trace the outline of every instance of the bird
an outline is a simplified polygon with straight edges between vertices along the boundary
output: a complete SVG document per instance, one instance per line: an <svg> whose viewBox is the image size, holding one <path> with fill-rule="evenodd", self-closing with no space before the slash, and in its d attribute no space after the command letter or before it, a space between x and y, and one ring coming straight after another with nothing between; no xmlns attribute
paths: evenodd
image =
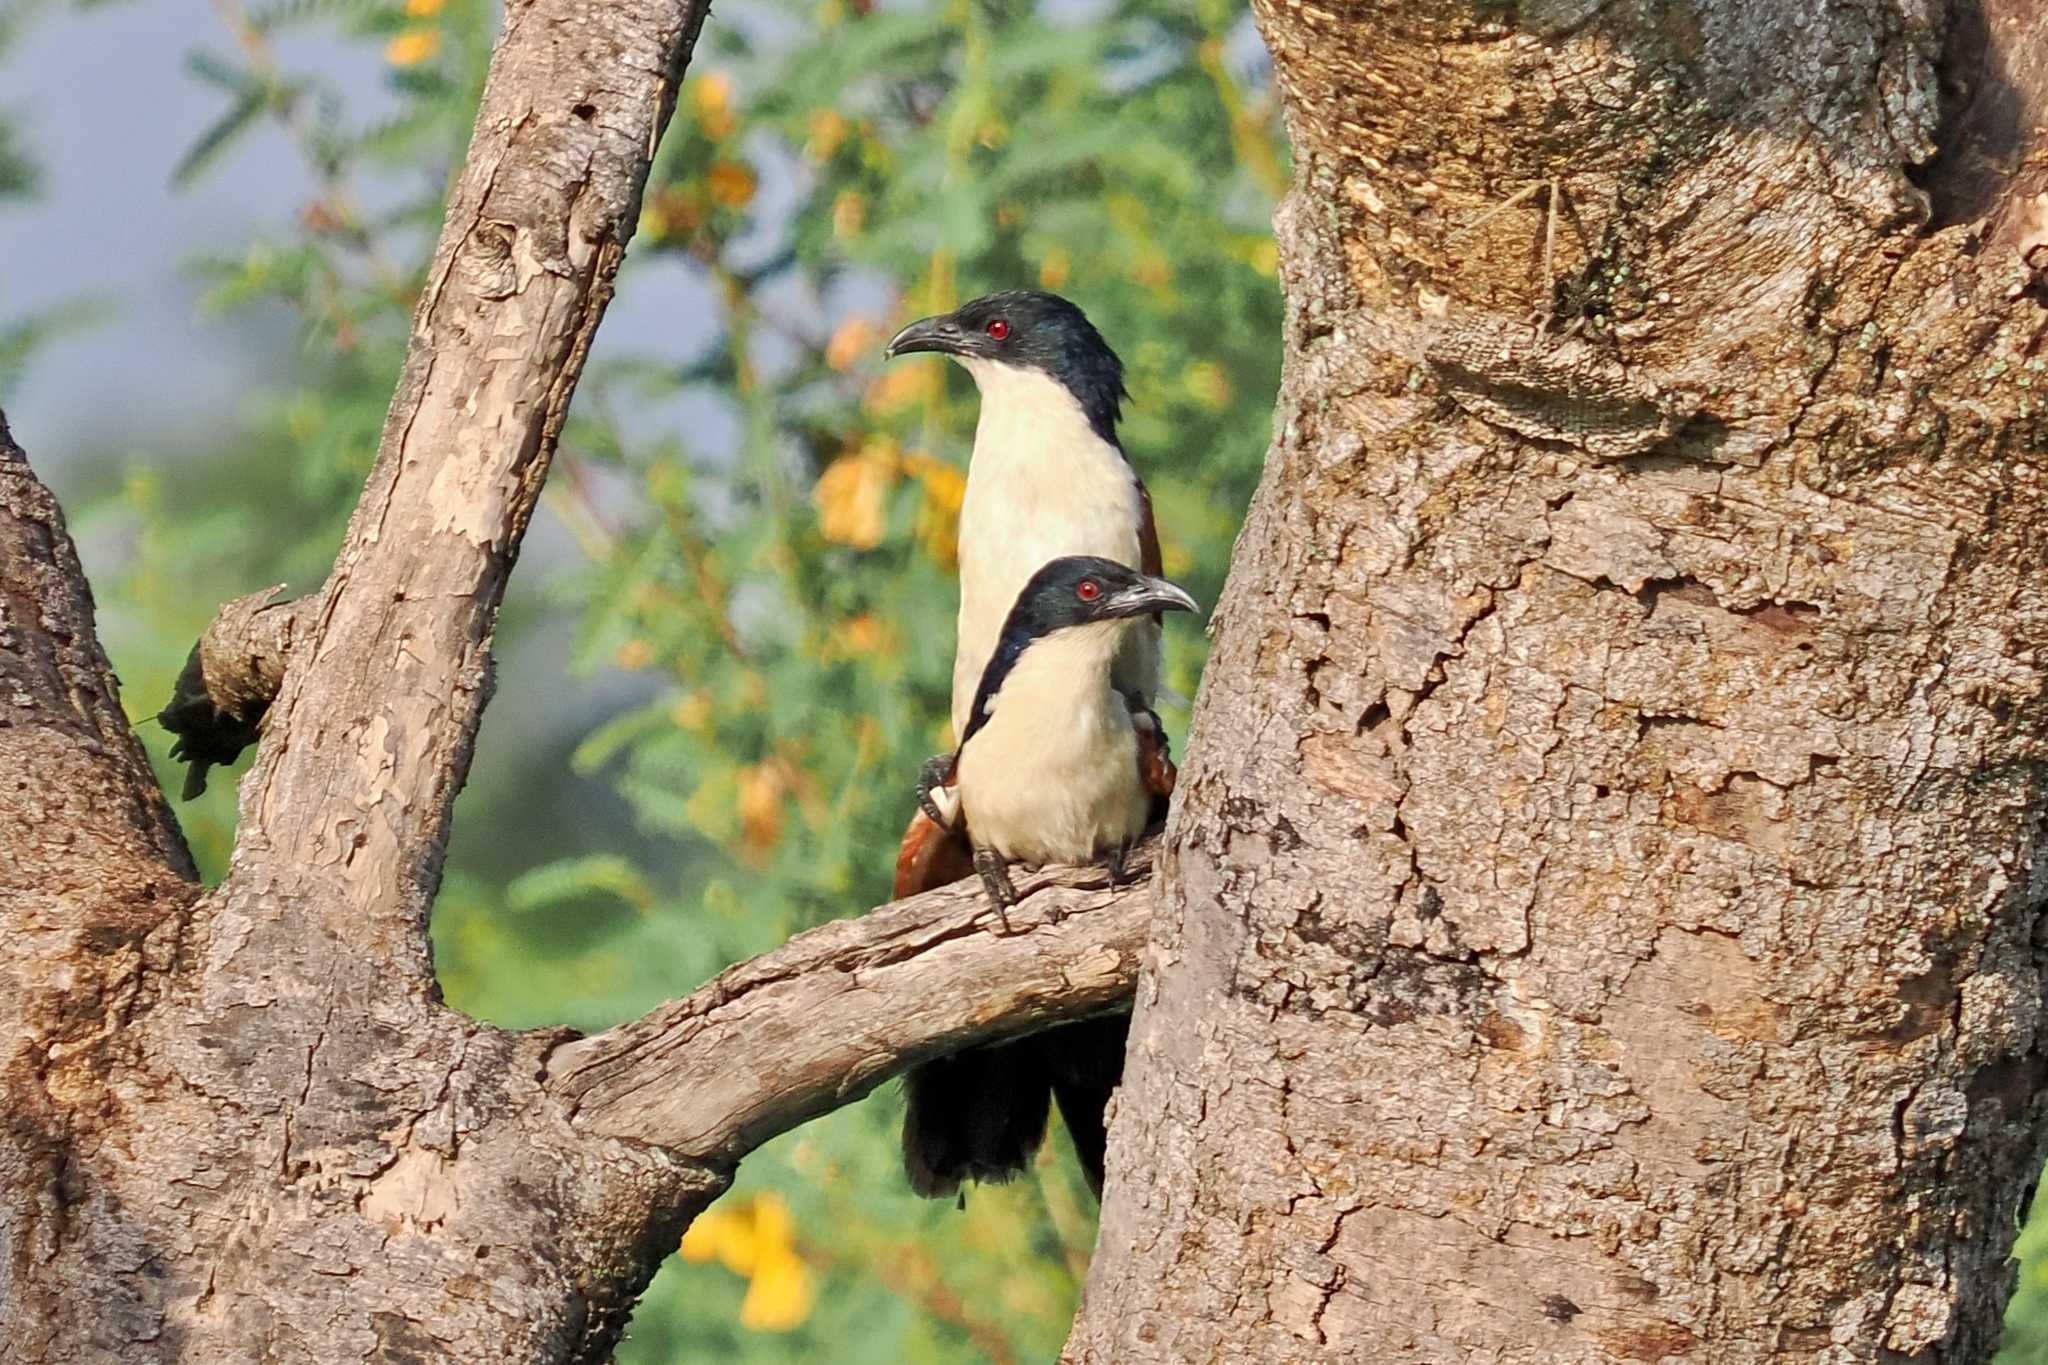
<svg viewBox="0 0 2048 1365"><path fill-rule="evenodd" d="M1008 870L1011 863L1108 861L1112 880L1121 880L1124 854L1165 811L1174 771L1114 680L1129 635L1169 611L1194 611L1197 603L1182 588L1102 556L1061 556L1032 574L1005 616L975 689L949 772L955 795L947 832L969 848L969 862L1001 917L1018 899ZM957 1195L964 1179L998 1183L1024 1171L1043 1140L1050 1104L1056 1099L1091 1189L1100 1197L1106 1139L1104 1111L1120 1074L1128 1016L1107 1016L921 1064L906 1075L905 1169L913 1191L933 1198ZM955 879L968 874L956 856L949 866Z"/></svg>
<svg viewBox="0 0 2048 1365"><path fill-rule="evenodd" d="M257 741L268 704L267 698L248 699L241 710L223 706L208 687L203 664L203 642L195 643L174 685L173 697L156 716L158 723L175 737L169 756L188 765L180 799L189 802L205 793L210 768L232 763L245 748Z"/></svg>
<svg viewBox="0 0 2048 1365"><path fill-rule="evenodd" d="M951 703L953 735L963 735L974 695L1008 611L1031 576L1050 560L1069 555L1097 555L1157 577L1162 571L1159 540L1149 493L1123 453L1117 434L1125 390L1123 362L1077 305L1054 293L1018 289L981 296L946 314L920 319L902 328L887 345L888 358L923 353L949 355L968 371L980 392L980 409L959 520L958 557L960 591ZM1118 689L1147 709L1155 704L1160 684L1161 623L1156 620L1128 631L1113 672Z"/></svg>

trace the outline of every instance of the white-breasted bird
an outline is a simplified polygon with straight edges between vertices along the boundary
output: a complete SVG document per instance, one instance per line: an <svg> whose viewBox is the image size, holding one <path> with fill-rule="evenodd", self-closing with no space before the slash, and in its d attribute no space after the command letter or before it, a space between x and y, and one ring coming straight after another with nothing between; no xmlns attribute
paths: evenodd
<svg viewBox="0 0 2048 1365"><path fill-rule="evenodd" d="M1095 554L1156 577L1161 571L1159 544L1149 494L1123 454L1116 431L1125 394L1122 362L1078 307L1058 295L1037 291L1009 291L976 298L950 313L913 322L891 339L888 356L935 352L955 358L977 382L981 403L959 526L959 611L951 711L955 739L965 732L973 696L1008 612L1030 577L1053 558ZM1115 667L1116 686L1146 709L1155 705L1160 682L1160 624L1155 621L1129 630Z"/></svg>
<svg viewBox="0 0 2048 1365"><path fill-rule="evenodd" d="M1106 861L1119 877L1125 852L1165 810L1173 769L1114 678L1132 632L1154 628L1163 611L1195 609L1193 598L1173 584L1100 556L1064 556L1044 565L1030 577L1004 617L976 686L951 766L956 804L949 833L971 848L972 865L1001 912L1017 900L1007 870L1009 863ZM913 1189L930 1196L953 1194L963 1180L1004 1181L1024 1169L1042 1141L1050 1100L1057 1099L1092 1189L1101 1190L1105 1105L1120 1075L1126 1019L1115 1015L920 1065L908 1075L904 1142L906 1167ZM966 873L956 859L946 880Z"/></svg>

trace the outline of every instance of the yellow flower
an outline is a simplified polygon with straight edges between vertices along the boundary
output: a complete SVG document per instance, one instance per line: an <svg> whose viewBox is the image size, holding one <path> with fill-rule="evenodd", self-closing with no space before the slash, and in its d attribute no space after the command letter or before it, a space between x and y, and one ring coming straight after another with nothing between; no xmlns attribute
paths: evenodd
<svg viewBox="0 0 2048 1365"><path fill-rule="evenodd" d="M652 661L654 654L651 644L647 640L635 638L628 640L619 646L615 654L615 661L620 668L634 670L646 667Z"/></svg>
<svg viewBox="0 0 2048 1365"><path fill-rule="evenodd" d="M1041 264L1039 277L1042 288L1056 291L1064 286L1071 277L1071 260L1065 249L1055 248L1047 253Z"/></svg>
<svg viewBox="0 0 2048 1365"><path fill-rule="evenodd" d="M827 661L874 656L894 649L898 642L896 632L885 622L871 613L864 613L837 623L833 628L824 652Z"/></svg>
<svg viewBox="0 0 2048 1365"><path fill-rule="evenodd" d="M844 238L855 236L861 231L865 223L866 203L864 196L852 190L842 191L835 199L832 210L832 218L835 237Z"/></svg>
<svg viewBox="0 0 2048 1365"><path fill-rule="evenodd" d="M425 29L409 29L394 37L385 47L385 58L391 65L401 67L415 65L428 60L438 51L440 39L438 33Z"/></svg>
<svg viewBox="0 0 2048 1365"><path fill-rule="evenodd" d="M835 460L820 476L813 490L813 501L818 513L821 533L830 541L858 549L871 549L881 543L885 533L887 496L896 479L896 462L891 444L884 439Z"/></svg>
<svg viewBox="0 0 2048 1365"><path fill-rule="evenodd" d="M931 363L888 367L864 395L864 406L870 411L879 415L887 415L915 405L936 393L942 379L940 367Z"/></svg>
<svg viewBox="0 0 2048 1365"><path fill-rule="evenodd" d="M725 72L710 71L690 83L690 99L700 127L713 139L722 139L731 133L736 122L731 103L732 81Z"/></svg>
<svg viewBox="0 0 2048 1365"><path fill-rule="evenodd" d="M713 164L707 174L708 189L714 202L735 208L743 207L753 199L756 187L755 177L751 169L737 162L722 160Z"/></svg>
<svg viewBox="0 0 2048 1365"><path fill-rule="evenodd" d="M1277 273L1277 244L1271 239L1262 239L1255 244L1251 251L1249 262L1257 273L1270 278Z"/></svg>
<svg viewBox="0 0 2048 1365"><path fill-rule="evenodd" d="M407 16L415 18L429 17L439 12L444 8L445 0L406 0L405 11Z"/></svg>
<svg viewBox="0 0 2048 1365"><path fill-rule="evenodd" d="M715 1206L698 1217L682 1237L679 1250L685 1260L699 1264L715 1260L751 1281L739 1315L742 1325L757 1331L787 1331L807 1320L815 1302L815 1286L808 1266L795 1249L793 1218L785 1202L772 1191L763 1191L751 1200Z"/></svg>
<svg viewBox="0 0 2048 1365"><path fill-rule="evenodd" d="M822 108L813 111L808 120L809 139L806 152L813 160L822 162L830 157L844 141L850 129L848 121L836 109Z"/></svg>
<svg viewBox="0 0 2048 1365"><path fill-rule="evenodd" d="M719 1203L698 1216L684 1233L678 1250L687 1262L702 1263L717 1260L736 1275L750 1275L757 1258L758 1247L754 1201Z"/></svg>
<svg viewBox="0 0 2048 1365"><path fill-rule="evenodd" d="M778 844L782 830L784 803L788 785L783 767L778 761L770 761L741 768L737 776L738 794L736 805L741 828L741 843L744 852L757 859L763 857Z"/></svg>
<svg viewBox="0 0 2048 1365"><path fill-rule="evenodd" d="M715 707L709 696L702 690L686 694L671 707L670 719L680 729L694 733L700 733L709 728L715 714Z"/></svg>
<svg viewBox="0 0 2048 1365"><path fill-rule="evenodd" d="M815 1298L815 1289L809 1268L793 1251L764 1256L752 1277L740 1311L740 1324L755 1331L784 1333L800 1325L809 1317Z"/></svg>
<svg viewBox="0 0 2048 1365"><path fill-rule="evenodd" d="M919 454L906 460L905 467L918 482L923 495L918 512L916 533L920 543L934 561L947 568L957 567L957 541L959 512L964 501L965 477L956 465Z"/></svg>
<svg viewBox="0 0 2048 1365"><path fill-rule="evenodd" d="M827 346L826 359L829 366L838 371L848 370L854 363L871 350L882 340L881 330L871 319L857 315L848 318L835 330Z"/></svg>

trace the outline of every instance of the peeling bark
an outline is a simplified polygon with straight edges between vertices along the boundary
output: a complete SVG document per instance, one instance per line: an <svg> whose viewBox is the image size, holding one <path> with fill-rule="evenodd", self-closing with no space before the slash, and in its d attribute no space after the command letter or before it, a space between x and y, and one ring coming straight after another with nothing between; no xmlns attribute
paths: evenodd
<svg viewBox="0 0 2048 1365"><path fill-rule="evenodd" d="M1071 1361L1979 1361L1989 1357L2013 1274L2008 1249L2043 1155L2044 771L2048 479L2040 244L2048 214L2048 12L2033 3L1262 3L1257 8L1286 96L1298 181L1276 220L1290 309L1279 429L1215 626L1116 1113L1100 1244Z"/></svg>

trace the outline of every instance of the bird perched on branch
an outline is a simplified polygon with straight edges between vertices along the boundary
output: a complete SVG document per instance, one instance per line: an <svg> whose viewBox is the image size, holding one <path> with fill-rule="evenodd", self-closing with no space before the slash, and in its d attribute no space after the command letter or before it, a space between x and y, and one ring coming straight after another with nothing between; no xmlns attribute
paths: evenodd
<svg viewBox="0 0 2048 1365"><path fill-rule="evenodd" d="M1175 585L1098 556L1066 556L1034 573L1006 615L980 679L948 773L956 798L952 812L932 808L926 815L971 849L972 865L1001 913L1018 900L1007 870L1011 861L1076 863L1107 859L1113 880L1120 879L1124 854L1153 821L1164 818L1173 768L1112 678L1132 631L1150 627L1165 610L1194 610L1195 601ZM1092 1189L1100 1194L1105 1137L1104 1108L1120 1076L1126 1021L1120 1017L1088 1021L926 1064L910 1072L904 1135L906 1169L914 1190L933 1197L955 1193L963 1179L1002 1181L1024 1170L1043 1139L1050 1101L1056 1098Z"/></svg>
<svg viewBox="0 0 2048 1365"><path fill-rule="evenodd" d="M1033 574L1054 558L1092 554L1156 577L1162 570L1150 495L1123 455L1116 431L1125 394L1122 362L1076 305L1050 292L1012 291L985 296L903 328L888 345L889 357L932 352L954 357L975 379L982 401L959 527L960 598L951 711L955 737L967 733L979 687L1008 614ZM942 1073L981 1078L959 1103L966 1109L996 1101L1005 1071L1026 1062L1035 1075L1049 1057L1075 1075L1087 1073L1094 1100L1064 1093L1061 1106L1091 1182L1100 1191L1103 1104L1120 1074L1126 1019L1118 1017L1072 1026L1001 1048L982 1049L912 1072L906 1142L914 1185L936 1195L957 1188L958 1174L940 1180L918 1173L918 1125L934 1112L935 1096L959 1091L938 1081ZM970 848L953 818L952 754L927 763L919 803L899 851L895 894L900 897L960 879L974 871ZM1146 762L1171 787L1172 764L1154 711L1160 679L1160 621L1156 618L1127 625L1112 667L1111 682L1127 703ZM1013 1160L965 1173L1000 1179L1022 1167L1043 1127L1044 1082L1033 1081L1040 1111L1029 1144L1012 1143Z"/></svg>

